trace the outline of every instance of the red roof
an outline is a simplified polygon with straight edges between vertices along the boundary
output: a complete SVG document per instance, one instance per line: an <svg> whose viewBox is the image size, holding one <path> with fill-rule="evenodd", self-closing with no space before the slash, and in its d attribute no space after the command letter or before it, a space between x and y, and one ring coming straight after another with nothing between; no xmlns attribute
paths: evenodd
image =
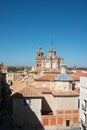
<svg viewBox="0 0 87 130"><path fill-rule="evenodd" d="M41 93L40 93L34 89L30 87L27 87L26 85L26 87L19 91L23 96L24 97L42 97Z"/></svg>
<svg viewBox="0 0 87 130"><path fill-rule="evenodd" d="M80 70L76 70L76 71L72 76L73 81L74 80L78 80L79 81L80 80L80 76L87 76L87 71Z"/></svg>
<svg viewBox="0 0 87 130"><path fill-rule="evenodd" d="M39 92L35 89L31 87L27 86L26 82L23 82L18 81L14 82L15 83L11 86L10 87L11 91L12 89L12 96L16 97L20 95L24 97L42 97L41 93Z"/></svg>
<svg viewBox="0 0 87 130"><path fill-rule="evenodd" d="M3 65L1 67L0 65L0 70L7 70L7 66Z"/></svg>
<svg viewBox="0 0 87 130"><path fill-rule="evenodd" d="M75 75L80 76L87 76L87 72L82 70L77 70L75 74Z"/></svg>
<svg viewBox="0 0 87 130"><path fill-rule="evenodd" d="M50 74L42 76L37 79L34 80L38 81L54 81L55 77L56 79L57 74Z"/></svg>

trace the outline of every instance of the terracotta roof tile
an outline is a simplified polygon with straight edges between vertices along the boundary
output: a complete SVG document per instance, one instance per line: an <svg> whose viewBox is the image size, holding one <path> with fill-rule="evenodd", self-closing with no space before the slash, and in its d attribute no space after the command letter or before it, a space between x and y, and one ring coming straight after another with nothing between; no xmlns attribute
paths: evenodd
<svg viewBox="0 0 87 130"><path fill-rule="evenodd" d="M7 70L7 66L3 65L1 67L0 65L0 70Z"/></svg>
<svg viewBox="0 0 87 130"><path fill-rule="evenodd" d="M34 80L38 81L53 81L57 75L58 74L51 74L49 75L50 74L42 76L37 79Z"/></svg>
<svg viewBox="0 0 87 130"><path fill-rule="evenodd" d="M74 75L81 76L87 76L87 72L82 70L77 70L75 74L74 72Z"/></svg>
<svg viewBox="0 0 87 130"><path fill-rule="evenodd" d="M10 88L12 91L12 95L16 92L18 92L25 87L26 87L26 83L24 82L17 81L12 85L11 84Z"/></svg>
<svg viewBox="0 0 87 130"><path fill-rule="evenodd" d="M78 96L78 93L75 91L71 91L73 90L69 91L65 91L53 90L52 93L54 96Z"/></svg>
<svg viewBox="0 0 87 130"><path fill-rule="evenodd" d="M23 96L24 97L42 97L41 93L38 92L34 89L30 87L27 87L23 88L23 89L19 91Z"/></svg>
<svg viewBox="0 0 87 130"><path fill-rule="evenodd" d="M74 80L78 80L79 81L81 76L87 76L87 72L82 70L76 70L76 71L72 76L73 81Z"/></svg>
<svg viewBox="0 0 87 130"><path fill-rule="evenodd" d="M18 93L24 97L41 97L42 96L40 92L36 91L37 90L31 87L27 86L27 83L25 82L16 81L12 86L10 86L11 91L12 89L12 96L16 94L17 97L19 95L15 93Z"/></svg>

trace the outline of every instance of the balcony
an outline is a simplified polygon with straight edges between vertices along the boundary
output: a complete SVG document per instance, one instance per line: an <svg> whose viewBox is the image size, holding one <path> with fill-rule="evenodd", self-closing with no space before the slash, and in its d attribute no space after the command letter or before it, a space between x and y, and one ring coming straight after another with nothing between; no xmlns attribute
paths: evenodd
<svg viewBox="0 0 87 130"><path fill-rule="evenodd" d="M82 104L82 110L86 111L86 106Z"/></svg>

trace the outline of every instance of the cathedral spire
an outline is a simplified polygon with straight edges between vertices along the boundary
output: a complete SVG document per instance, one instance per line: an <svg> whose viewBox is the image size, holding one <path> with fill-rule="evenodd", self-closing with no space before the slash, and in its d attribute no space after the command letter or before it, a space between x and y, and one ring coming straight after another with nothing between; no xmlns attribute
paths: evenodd
<svg viewBox="0 0 87 130"><path fill-rule="evenodd" d="M51 39L51 46L49 52L55 52L54 47L53 39Z"/></svg>

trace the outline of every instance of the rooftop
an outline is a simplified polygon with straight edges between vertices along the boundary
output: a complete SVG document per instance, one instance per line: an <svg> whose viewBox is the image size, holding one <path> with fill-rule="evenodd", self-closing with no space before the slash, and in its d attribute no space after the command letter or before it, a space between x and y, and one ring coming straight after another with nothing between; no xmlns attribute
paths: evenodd
<svg viewBox="0 0 87 130"><path fill-rule="evenodd" d="M45 75L40 77L34 80L39 81L54 81L54 80L57 75L58 74L47 74Z"/></svg>
<svg viewBox="0 0 87 130"><path fill-rule="evenodd" d="M68 90L70 91L65 91L53 90L52 93L54 96L65 96L63 97L70 96L70 97L73 96L78 96L79 95L76 91Z"/></svg>
<svg viewBox="0 0 87 130"><path fill-rule="evenodd" d="M17 81L11 86L10 87L11 91L12 89L12 96L13 96L17 97L21 95L21 96L26 97L42 97L41 93L40 93L33 88L28 86L27 86L26 82L24 82Z"/></svg>

